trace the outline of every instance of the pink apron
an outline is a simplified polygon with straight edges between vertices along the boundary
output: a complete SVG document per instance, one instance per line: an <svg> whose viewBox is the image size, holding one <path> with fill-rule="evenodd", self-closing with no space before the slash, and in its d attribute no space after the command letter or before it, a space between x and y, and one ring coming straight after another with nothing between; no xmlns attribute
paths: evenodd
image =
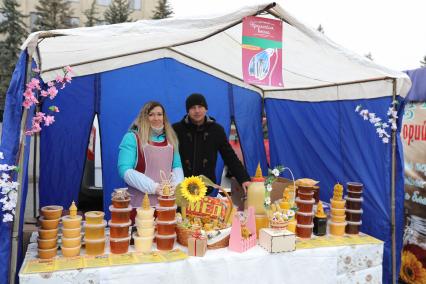
<svg viewBox="0 0 426 284"><path fill-rule="evenodd" d="M158 146L149 144L142 145L143 156L145 163L145 167L141 167L146 169L143 173L154 181L158 183L162 181L160 177L160 170L166 174L166 178L169 179L172 170L173 154L173 146L169 144L165 141L166 145L162 146ZM132 195L131 200L131 205L134 207L140 207L145 193L142 192L134 188L129 186L128 189L129 193ZM152 207L158 203L156 194L149 194L150 202ZM137 163L136 170L140 171L140 165L141 161L139 159L142 155L138 155L138 159ZM139 143L139 139L137 139L138 149L138 153L140 150Z"/></svg>

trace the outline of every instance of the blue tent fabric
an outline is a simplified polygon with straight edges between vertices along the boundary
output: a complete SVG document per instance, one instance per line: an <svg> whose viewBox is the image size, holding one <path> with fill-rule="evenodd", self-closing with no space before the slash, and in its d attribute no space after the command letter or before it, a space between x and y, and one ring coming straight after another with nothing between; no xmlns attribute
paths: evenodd
<svg viewBox="0 0 426 284"><path fill-rule="evenodd" d="M55 115L55 123L48 127L44 127L40 136L40 167L39 186L40 206L55 204L68 208L73 200L77 201L82 180L85 160L89 137L94 117L95 87L95 75L76 78L68 85L58 93L57 97L53 100L48 99L43 102L42 111L49 113L48 108L53 105L57 106L60 112Z"/></svg>
<svg viewBox="0 0 426 284"><path fill-rule="evenodd" d="M271 157L271 165L281 164L291 168L296 178L309 177L320 181L320 199L328 202L332 195L333 186L336 182L345 183L349 181L358 181L364 183L362 231L384 241L385 241L384 258L383 264L384 268L383 278L385 284L392 280L391 261L391 210L390 206L391 186L391 144L384 144L378 136L375 127L354 111L357 105L361 105L387 122L387 111L391 103L390 97L376 99L323 102L299 102L287 100L266 99L265 104L268 123ZM402 150L398 131L397 139L398 143L397 154L396 215L397 243L399 250L402 244L403 212L403 164L401 158ZM398 266L399 268L400 250L397 251ZM401 123L401 117L397 123Z"/></svg>
<svg viewBox="0 0 426 284"><path fill-rule="evenodd" d="M25 50L20 55L14 71L12 77L6 96L5 111L3 115L3 123L2 136L0 150L4 155L5 159L0 162L2 163L12 165L16 164L19 142L20 127L22 111L23 94L25 85L25 75L27 60ZM2 222L3 218L3 213L1 210L0 215L0 283L9 283L10 263L11 243L12 223L10 222L6 223ZM24 198L26 194L25 183L20 188ZM22 238L22 226L19 233ZM25 207L25 206L21 210L22 213Z"/></svg>
<svg viewBox="0 0 426 284"><path fill-rule="evenodd" d="M415 102L422 102L426 101L426 67L422 68L420 68L412 70L405 71L405 72L410 78L412 82L412 86L408 94L405 99L406 101Z"/></svg>
<svg viewBox="0 0 426 284"><path fill-rule="evenodd" d="M233 113L238 134L244 158L245 166L250 176L254 176L258 162L260 162L263 173L267 174L267 167L266 154L263 142L262 115L262 97L256 92L236 86L232 86L233 104Z"/></svg>

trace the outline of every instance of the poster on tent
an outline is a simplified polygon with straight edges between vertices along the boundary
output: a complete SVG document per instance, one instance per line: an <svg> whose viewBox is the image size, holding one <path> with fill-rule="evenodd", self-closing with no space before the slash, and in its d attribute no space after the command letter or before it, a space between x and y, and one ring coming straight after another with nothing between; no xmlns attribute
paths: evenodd
<svg viewBox="0 0 426 284"><path fill-rule="evenodd" d="M282 72L282 21L278 20L252 16L243 18L242 41L242 59L243 77L244 81L251 84L283 87Z"/></svg>
<svg viewBox="0 0 426 284"><path fill-rule="evenodd" d="M404 282L409 283L426 283L426 157L425 153L426 145L426 101L419 103L410 103L406 105L405 110L402 129L402 135L404 154L404 180L405 200L404 204L406 215L406 228L404 232L404 236L402 256L402 267L400 273L400 277ZM413 282L412 277L417 280ZM415 273L419 275L413 275ZM417 269L412 268L417 267Z"/></svg>

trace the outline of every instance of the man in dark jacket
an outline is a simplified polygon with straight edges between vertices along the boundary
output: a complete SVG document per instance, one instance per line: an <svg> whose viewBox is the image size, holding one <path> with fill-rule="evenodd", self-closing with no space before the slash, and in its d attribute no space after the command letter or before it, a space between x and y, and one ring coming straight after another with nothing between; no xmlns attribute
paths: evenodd
<svg viewBox="0 0 426 284"><path fill-rule="evenodd" d="M208 108L207 103L203 95L199 94L192 94L186 100L186 107L187 115L179 122L174 124L173 127L179 139L179 148L184 174L186 176L191 176L204 175L216 183L216 177L215 172L218 152L220 153L225 164L238 181L242 186L245 192L250 182L250 177L230 145L224 130L222 126L216 123L214 119L206 114Z"/></svg>

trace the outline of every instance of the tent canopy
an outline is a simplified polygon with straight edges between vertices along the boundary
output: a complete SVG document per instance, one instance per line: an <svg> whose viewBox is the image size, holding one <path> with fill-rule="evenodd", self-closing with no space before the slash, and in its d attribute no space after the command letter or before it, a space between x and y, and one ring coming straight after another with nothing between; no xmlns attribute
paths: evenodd
<svg viewBox="0 0 426 284"><path fill-rule="evenodd" d="M86 151L94 115L98 115L100 119L104 193L104 209L109 205L112 189L123 183L116 170L117 151L120 140L143 104L152 99L161 100L174 123L182 116L185 97L192 92L203 92L209 102L209 113L216 117L229 134L231 117L235 120L241 142L246 167L252 175L259 160L265 171L266 162L261 121L263 106L267 114L272 166L280 164L290 167L297 177L312 177L321 180L321 200L330 198L332 185L337 181L363 181L366 188L363 225L362 230L385 241L384 268L384 283L392 276L390 250L393 223L396 227L396 254L402 244L403 188L403 160L398 128L395 147L382 143L373 127L353 112L360 103L384 119L391 101L406 96L412 82L406 74L385 68L336 44L320 33L305 26L273 2L262 5L249 6L223 16L198 19L181 19L149 20L106 26L32 33L21 48L34 56L44 82L52 80L68 65L73 67L75 79L53 102L62 110L55 123L41 132L40 151L40 204L45 205L52 203L67 205L77 197L80 189ZM252 15L281 19L283 23L283 88L249 85L242 80L241 35L243 17ZM28 59L22 54L15 70L7 96L1 147L12 161L16 158L22 109L22 96ZM5 242L0 254L0 273L8 270L9 243ZM391 209L391 193L396 187L396 209ZM10 229L1 227L1 232L11 237ZM41 109L46 110L52 102L47 99ZM24 199L27 187L24 182L22 189ZM396 213L396 220L391 220L391 213ZM25 208L23 204L20 211L21 219ZM393 165L397 174L392 178ZM216 172L221 173L221 161Z"/></svg>
<svg viewBox="0 0 426 284"><path fill-rule="evenodd" d="M373 91L384 84L371 82L359 87L355 95L350 87L341 86L339 90L327 91L327 96L317 92L310 93L305 91L302 97L294 89L341 85L345 83L386 78L397 78L398 94L405 96L410 86L410 79L403 73L385 68L334 43L324 35L307 27L274 3L265 3L264 5L248 6L229 14L217 17L186 19L142 20L136 22L86 28L68 29L36 32L30 35L22 47L31 49L38 46L39 50L36 54L36 59L41 70L42 78L46 81L54 79L63 67L69 65L73 67L77 76L103 72L161 58L173 58L185 64L204 71L239 86L254 90L267 96L297 100L326 100L368 98L379 95ZM242 81L241 46L242 19L247 16L267 13L265 17L279 18L283 20L283 80L286 88L262 86L250 86ZM384 92L379 92L381 96L391 94L392 87L388 85Z"/></svg>

